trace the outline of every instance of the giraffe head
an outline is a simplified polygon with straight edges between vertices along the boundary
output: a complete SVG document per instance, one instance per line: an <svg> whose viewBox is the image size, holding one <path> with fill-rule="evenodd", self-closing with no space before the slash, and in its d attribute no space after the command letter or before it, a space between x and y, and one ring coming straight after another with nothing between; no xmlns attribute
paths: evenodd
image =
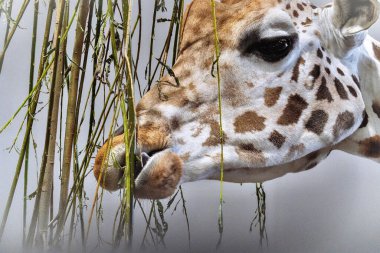
<svg viewBox="0 0 380 253"><path fill-rule="evenodd" d="M337 0L331 5L319 8L306 1L266 0L225 0L216 4L217 25L221 53L219 58L221 82L223 138L220 134L218 99L218 85L214 65L215 58L213 21L209 0L194 0L188 7L184 18L180 53L173 70L179 83L172 76L165 76L142 98L137 107L138 127L137 135L139 151L144 157L143 169L136 179L136 196L158 198L168 196L173 192L178 183L218 177L221 158L221 141L224 149L224 165L227 181L262 181L285 173L291 167L309 167L321 158L317 152L323 150L325 155L338 143L354 133L362 123L366 106L361 95L357 65L357 49L361 47L366 37L366 31L378 18L378 4L376 0L363 0L357 1ZM122 171L116 169L112 162L105 162L103 186L108 189L118 189ZM123 157L125 150L121 135L115 138L110 151L116 157ZM101 165L108 143L99 151L94 170L98 178ZM266 168L272 168L276 175L256 173ZM228 179L228 171L233 171L235 175ZM240 179L235 178L240 173Z"/></svg>

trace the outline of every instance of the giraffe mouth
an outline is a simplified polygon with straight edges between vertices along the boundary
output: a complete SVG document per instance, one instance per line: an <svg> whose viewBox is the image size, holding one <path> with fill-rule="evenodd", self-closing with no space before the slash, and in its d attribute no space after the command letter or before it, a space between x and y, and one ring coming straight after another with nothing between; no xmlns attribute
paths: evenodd
<svg viewBox="0 0 380 253"><path fill-rule="evenodd" d="M146 166L153 156L158 153L165 150L166 149L161 149L163 150L156 150L148 152L142 152L139 154L135 154L135 169L134 171L135 179L139 176Z"/></svg>

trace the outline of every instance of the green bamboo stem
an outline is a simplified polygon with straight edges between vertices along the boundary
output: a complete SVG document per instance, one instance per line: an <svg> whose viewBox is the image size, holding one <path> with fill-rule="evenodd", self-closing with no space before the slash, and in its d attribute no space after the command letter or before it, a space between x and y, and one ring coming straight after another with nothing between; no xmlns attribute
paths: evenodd
<svg viewBox="0 0 380 253"><path fill-rule="evenodd" d="M220 238L218 245L220 245L223 232L223 193L224 171L224 150L223 146L224 142L224 136L222 118L222 108L221 85L220 68L219 64L220 50L218 34L217 22L216 11L215 0L211 0L212 13L213 21L214 37L215 51L215 55L216 59L215 61L217 73L216 76L217 80L218 92L218 99L219 121L220 143L221 150L220 159L220 196L219 211L218 224L219 228Z"/></svg>
<svg viewBox="0 0 380 253"><path fill-rule="evenodd" d="M53 106L54 102L57 79L58 72L58 67L60 48L62 27L63 21L64 9L65 1L61 0L58 3L55 27L52 46L54 51L54 57L51 84L49 98L49 104L45 138L44 150L43 153L39 179L38 180L38 184L36 197L31 222L29 229L27 241L28 245L32 244L34 239L40 203L41 195L44 179L48 157L49 143L50 139L51 127L50 123L53 112ZM49 12L51 8L51 12L55 6L55 1L51 0L49 4Z"/></svg>
<svg viewBox="0 0 380 253"><path fill-rule="evenodd" d="M139 61L140 59L141 48L142 32L142 15L141 0L138 0L138 15L137 19L139 26L139 30L137 50L135 64L135 69L133 77L134 82L138 77L137 74ZM140 97L142 97L142 94L140 85L138 86L139 90Z"/></svg>
<svg viewBox="0 0 380 253"><path fill-rule="evenodd" d="M151 37L150 44L149 58L148 67L148 78L147 76L148 84L147 91L149 91L151 87L153 81L152 74L152 66L153 52L155 35L155 31L157 11L157 7L159 0L155 0L153 15L153 18L150 39Z"/></svg>
<svg viewBox="0 0 380 253"><path fill-rule="evenodd" d="M39 1L37 0L34 2L34 6L33 29L32 37L31 58L30 66L29 81L29 93L32 91L33 87L34 78L35 62L36 45L37 31L38 19L39 5ZM24 188L23 197L24 195L23 204L23 245L26 246L26 228L27 206L27 196L28 182L29 160L29 155L30 135L27 142L25 158L24 179ZM29 103L29 109L32 105L32 101L30 98ZM28 113L28 121L31 120L30 117L33 117Z"/></svg>
<svg viewBox="0 0 380 253"><path fill-rule="evenodd" d="M79 164L78 157L79 159L78 144L78 138L80 131L81 124L78 125L78 119L79 117L82 98L83 88L84 84L90 45L91 40L92 20L94 10L95 0L91 0L89 7L89 16L87 22L87 26L86 30L87 32L84 44L85 44L84 49L83 63L81 68L83 71L81 72L79 88L77 102L77 106L75 116L75 120L77 127L74 137L74 181L78 181L77 179L80 175ZM78 199L79 205L79 215L81 223L81 229L82 243L83 251L85 251L84 236L84 227L83 220L84 222L83 213L83 186L74 184L73 188L74 187L79 187L79 189L75 191L76 193L73 200ZM75 201L73 204L74 208L72 210L72 218L70 224L69 236L69 240L68 245L71 246L74 230L74 221L76 214Z"/></svg>
<svg viewBox="0 0 380 253"><path fill-rule="evenodd" d="M66 121L65 136L63 155L62 174L60 196L58 216L58 223L55 238L60 237L64 227L65 221L65 215L67 204L68 189L69 185L71 163L73 146L74 134L76 126L75 117L77 98L80 68L84 38L84 27L86 26L86 22L89 10L89 0L81 0L79 8L78 21L76 31L72 61L70 82L68 100Z"/></svg>
<svg viewBox="0 0 380 253"><path fill-rule="evenodd" d="M89 127L87 141L89 144L89 140L92 134L92 131L95 124L95 94L97 82L95 77L98 73L98 67L99 47L98 45L100 37L102 18L102 12L103 0L98 0L98 6L96 16L97 20L96 24L95 41L95 47L93 57L93 75L94 77L91 83L91 103L90 108Z"/></svg>
<svg viewBox="0 0 380 253"><path fill-rule="evenodd" d="M182 19L184 8L184 0L177 0L176 2L175 0L175 6L177 6L177 11L175 19L176 19L176 27L174 39L173 54L172 61L172 65L174 65L178 55L179 51L180 39L181 39L179 35L180 33L182 21ZM177 2L179 1L179 6Z"/></svg>
<svg viewBox="0 0 380 253"><path fill-rule="evenodd" d="M160 74L159 78L163 77L165 69L165 65L166 65L170 47L172 39L173 32L174 26L176 22L176 18L177 12L176 8L174 6L172 13L169 29L165 44L163 51L164 52L161 58L160 59L161 63L165 63L161 66ZM175 47L175 44L174 45Z"/></svg>
<svg viewBox="0 0 380 253"><path fill-rule="evenodd" d="M0 74L1 72L5 55L7 49L19 24L21 19L22 18L27 7L30 1L31 0L24 0L17 17L10 31L7 35L6 40L3 47L2 51L0 53Z"/></svg>
<svg viewBox="0 0 380 253"><path fill-rule="evenodd" d="M62 38L60 42L56 79L54 86L54 90L50 90L53 95L53 100L48 107L52 106L51 113L49 116L50 120L48 122L49 133L47 157L47 161L43 177L43 181L41 189L38 214L38 226L36 238L37 243L41 245L44 249L48 248L48 231L50 204L54 178L54 169L56 153L56 148L57 130L59 118L60 99L64 80L64 75L65 71L64 64L66 53L67 40ZM69 2L65 1L64 14L62 26L68 29L69 9ZM61 29L61 36L63 36L64 29Z"/></svg>
<svg viewBox="0 0 380 253"><path fill-rule="evenodd" d="M114 14L115 9L113 3L112 5L112 0L108 0L107 7L107 15L109 16L110 26L111 43L112 47L112 53L114 61L115 67L118 68L118 61L116 40L115 28L114 21L115 23L113 12ZM116 6L116 1L115 4Z"/></svg>
<svg viewBox="0 0 380 253"><path fill-rule="evenodd" d="M124 57L126 65L127 88L126 86L127 93L127 97L125 96L125 92L123 92L123 99L121 106L123 114L124 132L124 140L126 147L126 166L124 174L125 180L123 203L125 218L125 237L128 247L131 248L133 235L133 223L132 219L133 215L133 202L135 158L134 160L135 142L135 129L136 121L134 99L134 92L131 62L130 39L130 23L132 11L132 4L130 0L128 3L123 2L124 30L124 39L125 43L124 48ZM128 105L128 113L126 110L124 101L127 101Z"/></svg>
<svg viewBox="0 0 380 253"><path fill-rule="evenodd" d="M8 7L6 11L7 23L5 32L4 41L4 45L6 44L9 33L11 20L12 18L13 1L14 0L10 0L8 3ZM0 71L1 73L2 63L3 65L3 60L1 60L0 63Z"/></svg>

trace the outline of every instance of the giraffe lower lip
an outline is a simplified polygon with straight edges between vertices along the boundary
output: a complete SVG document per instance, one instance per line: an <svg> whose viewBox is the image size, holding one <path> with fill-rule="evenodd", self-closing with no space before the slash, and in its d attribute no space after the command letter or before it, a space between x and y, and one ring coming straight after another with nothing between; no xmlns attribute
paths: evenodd
<svg viewBox="0 0 380 253"><path fill-rule="evenodd" d="M163 151L167 149L161 149L159 150L154 150L147 153L145 152L140 153L142 154L135 154L135 178L138 176L147 164L148 162L154 155Z"/></svg>

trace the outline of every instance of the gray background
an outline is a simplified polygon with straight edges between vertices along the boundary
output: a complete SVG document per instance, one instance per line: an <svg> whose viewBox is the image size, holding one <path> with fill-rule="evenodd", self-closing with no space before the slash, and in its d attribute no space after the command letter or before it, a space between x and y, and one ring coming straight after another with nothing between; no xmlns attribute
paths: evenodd
<svg viewBox="0 0 380 253"><path fill-rule="evenodd" d="M249 252L261 250L265 252L380 252L380 166L376 163L340 152L333 152L328 158L313 170L297 174L290 174L264 184L267 197L267 224L268 244L260 248L258 227L249 232L250 222L255 215L256 203L255 184L224 184L224 231L221 252ZM28 8L6 56L3 70L0 76L0 126L4 124L16 110L27 95L32 21L32 9ZM220 182L203 181L183 185L190 225L191 239L191 252L208 252L214 250L219 237L217 224ZM2 215L17 161L17 151L8 152L6 148L10 146L17 133L22 117L19 116L14 122L0 137L0 214ZM22 176L16 192L4 239L0 246L0 250L19 248L22 236ZM188 238L185 218L180 205L174 214L169 211L164 215L169 227L165 240L168 251L188 250ZM109 241L113 218L119 199L119 194L106 192L104 196L104 222L99 226L104 239ZM37 157L40 161L43 146L46 108L37 118L34 129L34 135L37 145ZM135 245L139 246L145 229L145 225L140 210L135 211ZM32 193L35 189L38 167L31 152L30 186L27 192ZM147 39L150 33L150 20L144 19L144 45L142 66L147 63L148 48ZM159 24L156 33L156 56L159 51L165 38L159 35L166 34L166 24ZM91 175L86 181L89 200L86 204L90 206L93 198L95 181ZM143 10L145 18L153 11L151 1L144 0ZM39 28L41 32L47 7L42 2ZM380 40L379 21L370 31L371 35ZM1 48L4 35L5 22L2 16L0 27ZM89 245L95 246L97 242L96 231L93 229ZM142 201L147 213L150 206L150 201ZM15 0L15 10L19 10L22 0ZM170 17L170 13L159 13L159 17ZM313 1L319 5L329 1ZM55 193L56 205L58 201L58 189ZM28 201L30 211L34 201ZM56 188L60 184L56 174ZM169 11L172 5L167 0ZM40 45L42 34L38 39ZM89 214L89 208L84 211Z"/></svg>

